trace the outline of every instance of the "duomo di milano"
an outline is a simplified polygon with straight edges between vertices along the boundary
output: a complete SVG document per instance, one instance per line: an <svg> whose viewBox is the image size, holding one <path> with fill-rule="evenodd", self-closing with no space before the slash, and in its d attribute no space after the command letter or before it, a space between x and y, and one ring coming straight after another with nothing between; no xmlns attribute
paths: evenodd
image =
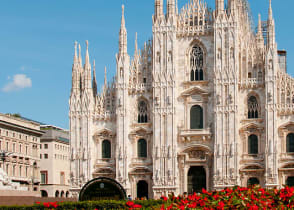
<svg viewBox="0 0 294 210"><path fill-rule="evenodd" d="M278 50L275 35L275 23L270 1L267 20L263 21L259 18L258 27L253 26L247 0L228 0L226 9L223 0L216 0L216 7L213 12L203 0L189 0L180 11L175 0L167 0L165 15L163 0L155 0L155 9L153 17L153 38L139 51L136 41L134 56L130 56L127 50L127 35L123 6L119 39L119 50L116 55L117 69L113 82L107 83L106 78L102 92L98 94L95 73L95 64L91 65L87 46L84 65L81 56L81 48L76 46L72 71L72 88L70 100L71 170L71 178L72 192L77 194L84 184L97 177L109 177L119 182L131 197L142 197L155 198L168 193L196 192L202 189L216 190L237 185L242 186L259 183L263 187L270 188L294 184L294 80L286 71L286 52Z"/></svg>

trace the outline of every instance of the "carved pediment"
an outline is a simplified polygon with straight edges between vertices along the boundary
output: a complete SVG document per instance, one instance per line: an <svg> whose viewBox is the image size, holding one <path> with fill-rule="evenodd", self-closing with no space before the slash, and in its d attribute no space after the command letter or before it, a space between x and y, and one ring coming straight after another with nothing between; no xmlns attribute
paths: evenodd
<svg viewBox="0 0 294 210"><path fill-rule="evenodd" d="M211 94L206 90L200 87L196 86L197 87L193 87L181 93L180 97L184 97L184 98L192 96L197 95L204 97L206 97Z"/></svg>
<svg viewBox="0 0 294 210"><path fill-rule="evenodd" d="M280 136L282 136L284 132L291 131L289 132L294 132L294 122L289 122L279 127L279 130L278 128Z"/></svg>
<svg viewBox="0 0 294 210"><path fill-rule="evenodd" d="M145 167L139 167L134 169L129 173L132 174L149 174L153 172L149 169L150 168Z"/></svg>
<svg viewBox="0 0 294 210"><path fill-rule="evenodd" d="M94 134L94 138L97 140L102 139L112 139L115 135L111 130L107 129L103 129L99 131Z"/></svg>
<svg viewBox="0 0 294 210"><path fill-rule="evenodd" d="M111 174L115 172L110 168L101 168L99 169L98 169L93 173L98 174Z"/></svg>
<svg viewBox="0 0 294 210"><path fill-rule="evenodd" d="M246 132L246 131L251 133L256 132L261 132L264 128L264 127L258 124L254 123L250 123L250 124L244 126L240 129L240 133L245 132Z"/></svg>
<svg viewBox="0 0 294 210"><path fill-rule="evenodd" d="M147 135L151 135L152 133L153 132L142 127L140 127L134 130L130 133L130 136L139 136L143 137Z"/></svg>

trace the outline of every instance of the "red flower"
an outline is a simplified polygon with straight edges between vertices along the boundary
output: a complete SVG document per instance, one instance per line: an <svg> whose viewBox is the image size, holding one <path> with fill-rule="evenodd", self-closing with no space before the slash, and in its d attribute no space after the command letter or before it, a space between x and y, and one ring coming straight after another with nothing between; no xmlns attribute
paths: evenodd
<svg viewBox="0 0 294 210"><path fill-rule="evenodd" d="M221 200L218 204L217 210L218 209L219 210L223 210L225 206L224 202L222 201Z"/></svg>
<svg viewBox="0 0 294 210"><path fill-rule="evenodd" d="M50 204L49 203L45 203L44 201L43 205L45 208L49 208L50 206Z"/></svg>
<svg viewBox="0 0 294 210"><path fill-rule="evenodd" d="M133 207L134 203L135 202L129 201L125 203L127 204L126 205L130 207Z"/></svg>
<svg viewBox="0 0 294 210"><path fill-rule="evenodd" d="M138 204L135 204L131 207L137 209L138 208L142 208L142 206Z"/></svg>
<svg viewBox="0 0 294 210"><path fill-rule="evenodd" d="M161 200L162 198L165 202L166 201L169 199L165 196L161 196Z"/></svg>
<svg viewBox="0 0 294 210"><path fill-rule="evenodd" d="M34 202L37 204L41 204L41 202Z"/></svg>

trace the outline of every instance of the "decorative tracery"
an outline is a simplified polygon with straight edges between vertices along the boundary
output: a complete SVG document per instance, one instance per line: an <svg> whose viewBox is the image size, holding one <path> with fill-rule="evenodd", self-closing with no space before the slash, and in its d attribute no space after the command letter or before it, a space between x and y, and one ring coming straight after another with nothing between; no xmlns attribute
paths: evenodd
<svg viewBox="0 0 294 210"><path fill-rule="evenodd" d="M258 118L259 116L259 105L257 100L255 96L250 96L248 100L248 118L251 119Z"/></svg>
<svg viewBox="0 0 294 210"><path fill-rule="evenodd" d="M147 123L148 121L148 107L146 102L142 100L142 101L139 102L138 107L138 123Z"/></svg>
<svg viewBox="0 0 294 210"><path fill-rule="evenodd" d="M203 80L203 59L204 55L203 51L201 47L197 45L195 45L192 49L192 50L190 54L190 62L191 76L191 81L196 81Z"/></svg>

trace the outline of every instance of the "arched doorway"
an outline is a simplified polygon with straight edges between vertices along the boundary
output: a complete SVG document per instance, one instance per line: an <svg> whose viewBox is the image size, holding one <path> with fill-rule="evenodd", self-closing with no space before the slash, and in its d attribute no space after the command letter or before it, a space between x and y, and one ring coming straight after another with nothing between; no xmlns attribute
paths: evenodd
<svg viewBox="0 0 294 210"><path fill-rule="evenodd" d="M294 176L289 176L286 181L286 186L293 187L294 185Z"/></svg>
<svg viewBox="0 0 294 210"><path fill-rule="evenodd" d="M48 193L44 190L41 190L41 197L48 197Z"/></svg>
<svg viewBox="0 0 294 210"><path fill-rule="evenodd" d="M142 180L140 180L137 184L137 198L142 198L146 197L148 200L148 183L146 181Z"/></svg>
<svg viewBox="0 0 294 210"><path fill-rule="evenodd" d="M55 197L59 197L59 192L58 189L55 193Z"/></svg>
<svg viewBox="0 0 294 210"><path fill-rule="evenodd" d="M193 194L195 192L201 192L203 188L206 189L206 172L203 166L193 166L192 168L191 166L188 172L188 192L189 194Z"/></svg>
<svg viewBox="0 0 294 210"><path fill-rule="evenodd" d="M79 201L109 200L122 200L126 199L126 193L123 187L116 181L112 179L105 177L100 177L92 180L85 184L81 191L80 192L79 197Z"/></svg>
<svg viewBox="0 0 294 210"><path fill-rule="evenodd" d="M62 197L63 199L64 195L64 191L61 191L60 197Z"/></svg>
<svg viewBox="0 0 294 210"><path fill-rule="evenodd" d="M260 183L259 179L255 177L252 177L248 179L247 184L248 188L250 186L256 185L259 185Z"/></svg>

